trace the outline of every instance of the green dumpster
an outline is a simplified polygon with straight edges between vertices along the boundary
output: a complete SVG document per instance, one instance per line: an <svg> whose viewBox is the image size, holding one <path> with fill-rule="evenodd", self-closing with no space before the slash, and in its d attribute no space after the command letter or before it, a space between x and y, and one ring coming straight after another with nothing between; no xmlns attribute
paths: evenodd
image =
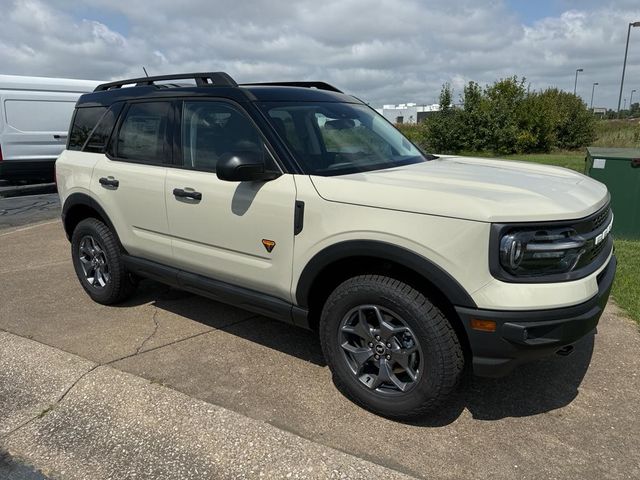
<svg viewBox="0 0 640 480"><path fill-rule="evenodd" d="M588 147L587 152L585 173L591 177L605 184L609 189L611 196L611 203L615 218L614 219L613 231L616 236L623 238L640 238L640 148L604 148Z"/></svg>

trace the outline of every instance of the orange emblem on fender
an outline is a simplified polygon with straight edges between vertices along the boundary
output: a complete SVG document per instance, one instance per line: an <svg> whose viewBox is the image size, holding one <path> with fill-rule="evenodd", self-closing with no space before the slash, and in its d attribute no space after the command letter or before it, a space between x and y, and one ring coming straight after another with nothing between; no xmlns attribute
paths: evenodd
<svg viewBox="0 0 640 480"><path fill-rule="evenodd" d="M267 251L267 252L271 253L274 248L276 244L276 242L272 240L264 239L262 239L262 243Z"/></svg>

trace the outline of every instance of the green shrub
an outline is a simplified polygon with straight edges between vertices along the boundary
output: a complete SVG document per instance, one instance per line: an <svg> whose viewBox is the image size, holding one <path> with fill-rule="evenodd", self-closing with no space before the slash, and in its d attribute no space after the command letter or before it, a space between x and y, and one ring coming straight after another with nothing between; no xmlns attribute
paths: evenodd
<svg viewBox="0 0 640 480"><path fill-rule="evenodd" d="M483 89L476 82L469 82L464 89L461 108L451 107L452 91L448 83L443 86L440 96L441 110L416 127L403 126L403 131L408 132L412 141L427 150L444 153L455 153L463 151L483 151L501 154L548 152L553 149L573 149L586 146L595 140L594 118L579 98L574 95L554 88L538 92L529 92L524 80L514 76L499 80Z"/></svg>

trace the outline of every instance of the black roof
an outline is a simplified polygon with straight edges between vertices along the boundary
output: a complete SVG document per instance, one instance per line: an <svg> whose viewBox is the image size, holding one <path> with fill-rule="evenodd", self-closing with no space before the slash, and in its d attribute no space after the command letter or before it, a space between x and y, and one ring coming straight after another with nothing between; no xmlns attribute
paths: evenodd
<svg viewBox="0 0 640 480"><path fill-rule="evenodd" d="M81 96L77 103L77 107L107 106L120 101L148 98L205 97L219 97L231 99L240 102L265 102L276 101L299 102L335 102L362 103L357 99L343 93L335 87L323 82L275 82L239 85L228 75L223 72L212 72L161 76L157 77L145 77L106 83L98 86L93 92ZM196 85L185 85L175 82L183 79L195 79ZM155 83L163 81L172 83Z"/></svg>

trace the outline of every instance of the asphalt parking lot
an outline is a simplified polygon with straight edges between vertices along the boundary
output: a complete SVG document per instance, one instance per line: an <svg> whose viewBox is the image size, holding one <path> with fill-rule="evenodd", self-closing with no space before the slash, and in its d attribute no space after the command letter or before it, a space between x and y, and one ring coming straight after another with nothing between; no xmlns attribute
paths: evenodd
<svg viewBox="0 0 640 480"><path fill-rule="evenodd" d="M17 227L59 218L60 212L60 203L57 193L50 193L51 188L39 193L15 196L8 198L2 198L2 188L0 188L0 229L6 228ZM10 191L14 195L21 192L12 189L5 189Z"/></svg>
<svg viewBox="0 0 640 480"><path fill-rule="evenodd" d="M69 246L59 221L49 220L38 225L5 227L0 233L0 330L73 354L97 367L106 365L124 374L132 374L154 385L162 385L194 399L225 408L313 442L415 477L455 479L460 478L499 479L519 478L598 479L640 478L640 455L637 444L640 433L640 337L637 326L610 303L600 323L598 334L583 339L570 357L558 357L527 365L503 380L468 378L454 402L447 409L417 425L396 423L377 417L351 404L335 390L317 340L312 333L144 280L136 296L126 304L108 308L91 302L77 282L69 257Z"/></svg>

